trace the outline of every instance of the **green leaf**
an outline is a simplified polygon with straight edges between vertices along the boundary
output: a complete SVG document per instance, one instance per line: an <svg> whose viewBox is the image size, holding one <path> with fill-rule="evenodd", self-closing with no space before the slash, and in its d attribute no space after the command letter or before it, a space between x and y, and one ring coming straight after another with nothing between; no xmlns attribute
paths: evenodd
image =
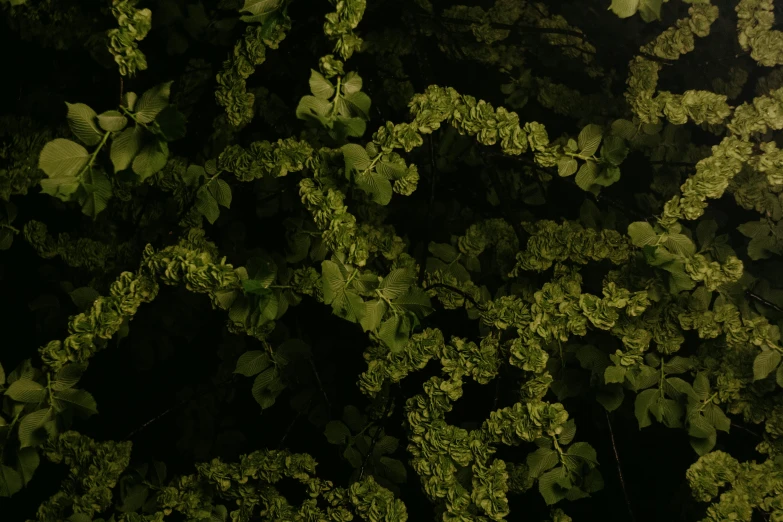
<svg viewBox="0 0 783 522"><path fill-rule="evenodd" d="M252 393L258 402L263 405L261 400L259 400L259 396L271 386L273 382L279 379L279 376L276 368L272 366L263 371L262 373L258 374L254 380L252 388Z"/></svg>
<svg viewBox="0 0 783 522"><path fill-rule="evenodd" d="M0 364L0 385L4 385L6 381L6 375L4 370L2 364Z"/></svg>
<svg viewBox="0 0 783 522"><path fill-rule="evenodd" d="M104 131L113 132L118 132L124 129L128 122L127 118L121 113L115 110L110 110L104 112L97 116L98 124Z"/></svg>
<svg viewBox="0 0 783 522"><path fill-rule="evenodd" d="M90 416L98 413L96 401L90 393L84 390L70 388L72 389L61 390L55 393L55 398L60 401L66 404L82 416Z"/></svg>
<svg viewBox="0 0 783 522"><path fill-rule="evenodd" d="M16 470L8 466L0 464L0 497L9 497L15 494L22 489L22 479Z"/></svg>
<svg viewBox="0 0 783 522"><path fill-rule="evenodd" d="M166 141L171 142L183 138L186 134L186 116L170 104L158 114L155 120L159 127Z"/></svg>
<svg viewBox="0 0 783 522"><path fill-rule="evenodd" d="M766 221L752 221L739 225L737 228L738 231L747 237L751 238L764 237L771 233L771 229L769 225Z"/></svg>
<svg viewBox="0 0 783 522"><path fill-rule="evenodd" d="M693 359L679 356L675 356L664 364L664 372L667 374L681 374L692 369L694 367L694 363Z"/></svg>
<svg viewBox="0 0 783 522"><path fill-rule="evenodd" d="M19 425L18 436L20 443L20 447L23 448L36 445L46 439L37 434L38 430L42 428L45 422L51 419L51 409L40 409L23 416Z"/></svg>
<svg viewBox="0 0 783 522"><path fill-rule="evenodd" d="M237 361L236 368L233 373L237 373L249 377L256 375L267 368L272 364L268 354L266 352L258 350L252 350L242 354Z"/></svg>
<svg viewBox="0 0 783 522"><path fill-rule="evenodd" d="M138 97L136 93L131 91L127 91L129 92L124 93L122 97L122 104L120 104L129 110L129 111L133 111L137 101L138 101Z"/></svg>
<svg viewBox="0 0 783 522"><path fill-rule="evenodd" d="M232 201L232 193L230 185L224 179L216 179L209 185L210 191L218 204L229 209Z"/></svg>
<svg viewBox="0 0 783 522"><path fill-rule="evenodd" d="M332 261L326 260L322 262L322 285L325 304L330 304L339 296L344 292L345 284L345 280L337 264Z"/></svg>
<svg viewBox="0 0 783 522"><path fill-rule="evenodd" d="M342 85L344 95L349 95L354 94L361 91L363 82L361 78L356 72L352 71L348 72L342 80Z"/></svg>
<svg viewBox="0 0 783 522"><path fill-rule="evenodd" d="M614 166L619 166L625 159L628 153L628 148L623 139L617 136L610 136L605 136L603 145L600 154L601 159Z"/></svg>
<svg viewBox="0 0 783 522"><path fill-rule="evenodd" d="M767 376L777 368L781 360L781 356L779 352L775 350L763 350L755 358L753 364L754 381L766 378Z"/></svg>
<svg viewBox="0 0 783 522"><path fill-rule="evenodd" d="M399 484L407 482L407 472L405 466L401 461L383 456L379 460L384 469L386 477L393 482Z"/></svg>
<svg viewBox="0 0 783 522"><path fill-rule="evenodd" d="M112 197L111 183L103 171L90 169L86 174L84 178L81 186L86 195L78 201L82 204L82 212L95 220L98 214L107 208L108 200Z"/></svg>
<svg viewBox="0 0 783 522"><path fill-rule="evenodd" d="M360 295L353 292L343 291L332 303L333 313L339 317L351 322L359 322L363 316L364 308L364 302Z"/></svg>
<svg viewBox="0 0 783 522"><path fill-rule="evenodd" d="M613 122L611 126L611 130L614 135L629 141L633 139L637 133L637 128L631 121L623 119L618 119Z"/></svg>
<svg viewBox="0 0 783 522"><path fill-rule="evenodd" d="M146 502L149 495L149 489L147 485L143 484L132 484L132 485L121 488L120 495L121 505L117 507L120 512L131 513L142 508Z"/></svg>
<svg viewBox="0 0 783 522"><path fill-rule="evenodd" d="M279 8L283 4L283 0L245 0L245 5L238 11L243 12L248 12L255 17L271 14Z"/></svg>
<svg viewBox="0 0 783 522"><path fill-rule="evenodd" d="M90 155L86 149L77 143L66 139L58 138L46 143L40 153L38 166L42 170L51 178L66 177L76 177L88 163Z"/></svg>
<svg viewBox="0 0 783 522"><path fill-rule="evenodd" d="M557 437L558 442L563 445L566 445L571 443L576 433L576 424L574 419L569 419L563 426L563 430Z"/></svg>
<svg viewBox="0 0 783 522"><path fill-rule="evenodd" d="M32 380L26 379L19 379L12 383L5 392L5 395L15 401L27 403L40 403L45 398L45 390L42 385Z"/></svg>
<svg viewBox="0 0 783 522"><path fill-rule="evenodd" d="M277 266L274 261L268 255L264 254L252 257L248 260L246 269L249 279L245 280L243 284L250 281L257 283L257 286L266 290L273 284L277 276ZM256 289L256 293L265 295L269 292L258 292Z"/></svg>
<svg viewBox="0 0 783 522"><path fill-rule="evenodd" d="M348 405L343 408L342 420L354 433L358 433L364 428L368 421L367 416L362 413L355 405Z"/></svg>
<svg viewBox="0 0 783 522"><path fill-rule="evenodd" d="M356 176L356 182L358 187L362 190L370 194L372 201L380 205L387 205L391 200L393 192L392 186L389 180L373 170L372 170Z"/></svg>
<svg viewBox="0 0 783 522"><path fill-rule="evenodd" d="M596 393L596 400L609 412L613 411L620 407L624 399L624 391L621 385L616 383L612 383L598 389Z"/></svg>
<svg viewBox="0 0 783 522"><path fill-rule="evenodd" d="M63 201L73 201L77 194L81 186L79 179L74 177L72 178L67 178L41 179L40 184L42 189L41 193L53 196Z"/></svg>
<svg viewBox="0 0 783 522"><path fill-rule="evenodd" d="M153 87L144 92L138 100L135 106L135 111L134 115L137 121L145 124L150 123L155 120L156 116L169 105L170 90L173 82L169 81Z"/></svg>
<svg viewBox="0 0 783 522"><path fill-rule="evenodd" d="M689 442L691 446L696 452L700 456L704 455L710 452L714 447L716 443L717 438L716 433L713 432L712 434L704 438L694 437L689 437Z"/></svg>
<svg viewBox="0 0 783 522"><path fill-rule="evenodd" d="M703 413L705 418L718 430L728 433L730 430L731 422L730 420L718 405L710 403L704 407Z"/></svg>
<svg viewBox="0 0 783 522"><path fill-rule="evenodd" d="M143 140L143 131L137 126L123 130L112 142L110 156L115 172L118 172L126 169L130 166L133 159L142 148Z"/></svg>
<svg viewBox="0 0 783 522"><path fill-rule="evenodd" d="M600 171L600 172L595 179L594 184L599 186L606 187L610 186L620 180L621 172L619 168L614 166L609 166Z"/></svg>
<svg viewBox="0 0 783 522"><path fill-rule="evenodd" d="M8 250L11 246L13 242L14 237L14 233L9 229L2 228L4 229L0 229L0 251Z"/></svg>
<svg viewBox="0 0 783 522"><path fill-rule="evenodd" d="M599 125L591 124L587 124L581 131L577 139L577 144L580 151L580 155L587 156L592 156L597 151L602 138L603 131Z"/></svg>
<svg viewBox="0 0 783 522"><path fill-rule="evenodd" d="M324 433L329 443L334 444L342 444L350 437L351 433L348 427L343 422L334 420L327 423L325 428Z"/></svg>
<svg viewBox="0 0 783 522"><path fill-rule="evenodd" d="M559 453L553 449L546 447L541 447L527 455L526 462L529 469L529 473L531 477L539 477L541 474L557 465L559 461Z"/></svg>
<svg viewBox="0 0 783 522"><path fill-rule="evenodd" d="M428 245L429 252L446 263L451 263L457 259L459 252L451 245L444 243L440 243L430 242Z"/></svg>
<svg viewBox="0 0 783 522"><path fill-rule="evenodd" d="M348 445L345 449L343 453L344 458L350 463L353 468L357 469L361 467L363 460L361 453L352 445Z"/></svg>
<svg viewBox="0 0 783 522"><path fill-rule="evenodd" d="M396 437L385 435L377 440L373 450L373 454L377 457L382 455L386 455L394 453L398 449L399 441Z"/></svg>
<svg viewBox="0 0 783 522"><path fill-rule="evenodd" d="M678 401L664 398L650 405L650 410L656 417L656 419L663 423L666 427L673 428L677 428L682 427L682 423L683 407Z"/></svg>
<svg viewBox="0 0 783 522"><path fill-rule="evenodd" d="M332 104L328 101L316 98L308 95L301 98L297 106L295 115L298 119L319 121L318 122L325 127L330 120L329 115L331 110Z"/></svg>
<svg viewBox="0 0 783 522"><path fill-rule="evenodd" d="M324 100L328 100L335 94L335 89L330 81L317 71L311 69L311 73L309 81L310 90L315 97Z"/></svg>
<svg viewBox="0 0 783 522"><path fill-rule="evenodd" d="M694 392L699 400L703 402L708 398L710 391L709 379L704 372L698 372L694 380L693 387Z"/></svg>
<svg viewBox="0 0 783 522"><path fill-rule="evenodd" d="M206 186L203 186L198 190L195 205L196 210L206 218L210 224L213 224L218 218L220 214L218 203Z"/></svg>
<svg viewBox="0 0 783 522"><path fill-rule="evenodd" d="M634 15L637 11L639 7L640 0L612 0L610 8L619 18L626 18Z"/></svg>
<svg viewBox="0 0 783 522"><path fill-rule="evenodd" d="M588 160L583 164L582 164L577 173L575 179L576 184L581 188L586 191L595 183L598 173L598 168L596 163L592 160Z"/></svg>
<svg viewBox="0 0 783 522"><path fill-rule="evenodd" d="M383 297L390 300L400 297L407 293L411 286L415 283L416 279L414 271L410 268L399 268L391 271L380 283L378 290Z"/></svg>
<svg viewBox="0 0 783 522"><path fill-rule="evenodd" d="M566 490L559 484L566 476L566 470L561 466L558 467L543 474L539 479L539 491L548 506L556 503L565 498Z"/></svg>
<svg viewBox="0 0 783 522"><path fill-rule="evenodd" d="M633 244L638 247L642 247L655 244L657 240L657 235L651 225L644 221L639 222L634 222L628 225L628 234Z"/></svg>
<svg viewBox="0 0 783 522"><path fill-rule="evenodd" d="M81 103L72 104L65 102L68 109L67 118L70 129L76 137L86 145L91 146L97 145L103 137L103 133L98 127L95 122L97 115L94 110L85 104Z"/></svg>
<svg viewBox="0 0 783 522"><path fill-rule="evenodd" d="M667 395L674 399L678 399L684 395L693 399L698 400L694 391L689 383L677 377L667 377L664 383L664 388Z"/></svg>
<svg viewBox="0 0 783 522"><path fill-rule="evenodd" d="M369 120L369 116L371 107L371 99L365 92L356 92L354 93L346 94L342 99L347 105L350 110L350 113L365 120Z"/></svg>
<svg viewBox="0 0 783 522"><path fill-rule="evenodd" d="M88 364L86 363L69 363L56 372L54 379L51 386L54 391L61 391L71 388L76 385L87 368Z"/></svg>
<svg viewBox="0 0 783 522"><path fill-rule="evenodd" d="M635 414L639 424L640 429L651 425L652 421L649 415L649 411L652 405L655 404L660 397L658 389L646 389L638 394L635 401Z"/></svg>
<svg viewBox="0 0 783 522"><path fill-rule="evenodd" d="M669 234L664 242L664 246L672 252L678 255L689 257L695 254L696 250L695 245L688 236L681 234Z"/></svg>
<svg viewBox="0 0 783 522"><path fill-rule="evenodd" d="M593 465L597 465L598 463L596 450L587 442L576 442L569 447L567 451L568 455L579 458Z"/></svg>
<svg viewBox="0 0 783 522"><path fill-rule="evenodd" d="M16 469L18 472L24 486L28 486L34 474L40 463L40 458L36 449L29 447L20 449L17 453L17 460ZM0 477L0 482L3 480Z"/></svg>
<svg viewBox="0 0 783 522"><path fill-rule="evenodd" d="M167 143L163 141L156 140L146 145L135 157L132 164L132 168L135 173L139 175L141 182L164 168L168 159L169 151Z"/></svg>
<svg viewBox="0 0 783 522"><path fill-rule="evenodd" d="M570 157L564 156L558 160L557 167L558 165L558 176L565 177L573 175L577 170L578 165L576 159Z"/></svg>
<svg viewBox="0 0 783 522"><path fill-rule="evenodd" d="M607 366L604 372L604 382L608 384L611 383L618 383L622 384L624 381L626 373L626 368L621 366Z"/></svg>
<svg viewBox="0 0 783 522"><path fill-rule="evenodd" d="M664 0L640 0L639 11L640 15L645 22L650 22L661 19L661 15L660 13L662 4Z"/></svg>
<svg viewBox="0 0 783 522"><path fill-rule="evenodd" d="M87 286L77 288L70 292L69 296L80 312L85 310L92 306L93 302L101 295L98 291L91 287Z"/></svg>
<svg viewBox="0 0 783 522"><path fill-rule="evenodd" d="M366 129L366 121L359 117L352 117L336 116L333 127L329 131L330 136L337 141L343 141L347 137L359 137L363 135ZM345 99L340 98L340 102Z"/></svg>
<svg viewBox="0 0 783 522"><path fill-rule="evenodd" d="M372 162L364 147L357 144L346 144L339 149L342 151L345 163L345 167L346 175L353 171L357 171L361 172L369 168Z"/></svg>
<svg viewBox="0 0 783 522"><path fill-rule="evenodd" d="M394 353L398 352L403 349L409 339L411 326L410 321L407 315L396 315L383 322L378 331L378 337L389 350Z"/></svg>
<svg viewBox="0 0 783 522"><path fill-rule="evenodd" d="M385 301L378 299L364 302L364 311L360 323L364 331L375 331L381 323L383 317L388 307Z"/></svg>
<svg viewBox="0 0 783 522"><path fill-rule="evenodd" d="M778 385L778 386L783 387L783 365L779 365L776 374L776 381Z"/></svg>

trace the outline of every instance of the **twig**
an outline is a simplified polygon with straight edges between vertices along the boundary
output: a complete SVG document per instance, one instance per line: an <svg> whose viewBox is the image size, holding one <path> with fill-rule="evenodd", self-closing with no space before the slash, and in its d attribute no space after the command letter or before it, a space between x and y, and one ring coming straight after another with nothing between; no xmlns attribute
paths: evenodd
<svg viewBox="0 0 783 522"><path fill-rule="evenodd" d="M465 292L461 290L444 283L434 283L429 285L425 290L438 287L445 288L450 291L459 294L464 298L469 301L478 309L481 311L486 311L486 308L481 305L471 296Z"/></svg>
<svg viewBox="0 0 783 522"><path fill-rule="evenodd" d="M373 451L375 443L377 442L378 436L381 433L382 429L381 423L376 423L376 430L371 441L368 451L364 458L361 466L359 475L357 481L359 481L362 479L367 462L369 458ZM384 411L383 422L384 424L394 405L394 398L390 396L388 406Z"/></svg>
<svg viewBox="0 0 783 522"><path fill-rule="evenodd" d="M147 427L158 420L167 415L172 411L179 408L192 400L197 399L208 393L210 393L214 390L209 390L197 395L193 398L183 400L151 419L132 431L121 440L129 440L138 433L142 431ZM237 378L237 374L232 374L232 377L219 383L215 386L216 388L232 382Z"/></svg>
<svg viewBox="0 0 783 522"><path fill-rule="evenodd" d="M750 291L746 291L746 296L770 308L771 308L777 312L783 313L783 309L777 305Z"/></svg>
<svg viewBox="0 0 783 522"><path fill-rule="evenodd" d="M617 469L626 504L630 516L632 521L636 521L634 515L631 505L630 499L628 495L623 477L620 462L619 453L616 447L613 431L608 411L604 410L609 428L611 441L617 465Z"/></svg>
<svg viewBox="0 0 783 522"><path fill-rule="evenodd" d="M331 404L329 400L325 390L323 386L319 375L312 359L308 357L309 362L312 370L316 378L318 385L319 389L321 392L326 403L329 412L331 412Z"/></svg>
<svg viewBox="0 0 783 522"><path fill-rule="evenodd" d="M291 431L296 422L298 421L301 416L303 412L308 410L312 400L310 400L305 408L299 411L295 417L288 426L281 439L278 445L278 450L282 450L284 442Z"/></svg>
<svg viewBox="0 0 783 522"><path fill-rule="evenodd" d="M760 435L753 431L741 425L732 422L730 425L735 428L746 432L758 438L762 438Z"/></svg>

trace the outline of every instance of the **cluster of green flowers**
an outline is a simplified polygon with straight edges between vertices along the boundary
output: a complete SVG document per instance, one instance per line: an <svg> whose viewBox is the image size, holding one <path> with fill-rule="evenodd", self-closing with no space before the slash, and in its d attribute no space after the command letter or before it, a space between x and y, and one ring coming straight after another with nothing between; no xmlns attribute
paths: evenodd
<svg viewBox="0 0 783 522"><path fill-rule="evenodd" d="M0 199L10 201L11 195L26 195L30 187L35 186L44 175L37 167L37 158L44 145L54 137L51 130L38 128L31 119L25 117L3 116L0 120L0 158L4 161L6 166L0 170Z"/></svg>
<svg viewBox="0 0 783 522"><path fill-rule="evenodd" d="M326 21L323 27L325 36L334 41L334 52L337 53L345 60L349 59L353 53L361 48L363 42L361 38L353 32L363 16L366 6L366 0L344 0L332 3L336 5L336 11L326 15Z"/></svg>
<svg viewBox="0 0 783 522"><path fill-rule="evenodd" d="M134 7L139 0L112 0L112 13L118 22L119 28L112 29L107 32L109 43L109 50L118 66L121 75L131 77L138 71L147 69L146 55L139 50L137 42L143 40L151 28L151 12L148 8L138 9Z"/></svg>
<svg viewBox="0 0 783 522"><path fill-rule="evenodd" d="M56 239L48 232L48 228L44 223L34 220L30 220L24 225L23 232L25 240L33 247L38 255L47 260L59 256L70 267L84 267L90 270L101 271L110 270L116 263L118 259L124 260L129 256L130 244L109 245L89 238L80 238L73 240L68 233L59 233Z"/></svg>
<svg viewBox="0 0 783 522"><path fill-rule="evenodd" d="M783 32L772 29L775 21L773 0L741 0L735 8L738 19L737 27L739 43L744 51L750 51L750 56L760 64L765 66L772 67L783 63Z"/></svg>
<svg viewBox="0 0 783 522"><path fill-rule="evenodd" d="M37 522L55 522L67 519L71 516L84 516L90 521L94 515L102 512L112 505L112 491L122 473L129 464L132 444L128 442L97 442L90 438L73 431L67 431L46 443L42 449L47 458L54 463L64 463L69 466L70 473L59 491L39 506L37 514Z"/></svg>
<svg viewBox="0 0 783 522"><path fill-rule="evenodd" d="M218 89L215 94L216 101L221 106L225 108L229 123L234 126L240 126L248 123L252 120L254 112L254 95L247 91L246 80L255 72L255 67L263 63L266 59L266 48L277 49L291 27L291 20L286 14L273 18L273 25L270 29L263 25L250 26L246 27L244 37L235 44L232 57L224 62L223 71L217 74Z"/></svg>
<svg viewBox="0 0 783 522"><path fill-rule="evenodd" d="M715 522L727 520L751 520L755 510L759 510L772 520L779 520L783 509L783 474L780 460L769 459L762 463L753 461L741 463L723 451L716 450L702 457L687 470L686 475L695 498L707 503L718 497L718 501L707 507L707 516L699 522ZM729 487L726 491L721 493L720 488Z"/></svg>
<svg viewBox="0 0 783 522"><path fill-rule="evenodd" d="M581 264L607 259L618 265L627 262L632 253L632 246L626 237L614 230L609 229L600 231L590 228L585 229L576 221L565 221L560 225L550 220L541 220L525 225L530 234L526 248L516 254L517 263L509 275L515 277L523 270L545 271L556 262L570 261Z"/></svg>
<svg viewBox="0 0 783 522"><path fill-rule="evenodd" d="M633 111L643 123L657 123L664 114L672 123L685 124L689 119L695 122L715 124L720 123L730 114L730 109L726 101L726 96L706 91L687 91L681 95L673 94L667 91L661 91L656 95L659 73L662 67L661 63L644 56L635 56L631 63L627 82L628 86L625 96ZM712 24L718 17L718 8L707 3L696 3L689 8L689 17L677 21L674 27L667 29L652 42L642 47L641 51L647 55L653 55L665 60L674 60L694 49L694 36L704 37L708 35Z"/></svg>

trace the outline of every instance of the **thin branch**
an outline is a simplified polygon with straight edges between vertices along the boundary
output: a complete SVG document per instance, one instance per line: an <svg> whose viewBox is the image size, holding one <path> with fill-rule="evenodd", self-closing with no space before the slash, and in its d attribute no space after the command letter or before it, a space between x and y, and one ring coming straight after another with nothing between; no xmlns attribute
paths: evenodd
<svg viewBox="0 0 783 522"><path fill-rule="evenodd" d="M452 292L456 293L460 295L467 300L471 302L475 307L481 311L486 311L486 308L480 304L471 296L465 292L459 289L444 283L434 283L427 286L426 290L439 287L444 288Z"/></svg>
<svg viewBox="0 0 783 522"><path fill-rule="evenodd" d="M783 308L782 308L774 303L769 301L758 295L750 291L746 291L746 296L780 313L783 313Z"/></svg>
<svg viewBox="0 0 783 522"><path fill-rule="evenodd" d="M288 426L281 439L278 445L278 450L281 450L286 439L295 424L299 419L303 413L303 412L308 410L310 405L312 401L308 401L307 406L303 409L299 411L295 417Z"/></svg>
<svg viewBox="0 0 783 522"><path fill-rule="evenodd" d="M310 365L314 375L315 375L318 386L322 394L327 406L329 413L332 409L331 404L324 388L318 372L312 359L313 358L308 358Z"/></svg>
<svg viewBox="0 0 783 522"><path fill-rule="evenodd" d="M134 436L152 424L156 422L173 411L193 400L197 399L205 395L214 391L215 390L208 390L188 399L183 400L167 409L153 418L149 420L142 425L135 429L125 436L122 440L129 440ZM235 381L237 377L237 374L232 374L231 378L223 381L215 385L216 388Z"/></svg>
<svg viewBox="0 0 783 522"><path fill-rule="evenodd" d="M758 438L762 438L759 434L741 425L731 422L731 427L744 431Z"/></svg>
<svg viewBox="0 0 783 522"><path fill-rule="evenodd" d="M357 481L360 481L363 477L365 468L370 456L373 452L374 447L379 435L383 428L382 424L384 424L390 413L394 405L394 398L390 396L387 408L384 411L384 415L381 423L375 423L376 430L371 441L368 451L363 460Z"/></svg>
<svg viewBox="0 0 783 522"><path fill-rule="evenodd" d="M696 163L688 162L673 162L662 160L656 160L654 161L649 161L650 164L657 164L669 166L686 167L695 168Z"/></svg>
<svg viewBox="0 0 783 522"><path fill-rule="evenodd" d="M611 423L608 411L604 410L609 428L611 441L617 465L617 469L626 504L631 520L635 522L635 519L631 504L622 473L619 453L616 446Z"/></svg>

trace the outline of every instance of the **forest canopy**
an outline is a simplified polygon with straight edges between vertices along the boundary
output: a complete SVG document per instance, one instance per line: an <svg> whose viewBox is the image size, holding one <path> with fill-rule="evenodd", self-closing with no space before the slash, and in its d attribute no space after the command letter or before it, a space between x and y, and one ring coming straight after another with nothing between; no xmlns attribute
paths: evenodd
<svg viewBox="0 0 783 522"><path fill-rule="evenodd" d="M0 318L0 519L14 522L497 521L645 520L783 522L783 264L783 33L776 28L782 7L771 0L476 0L466 3L436 0L0 0L2 68L0 123Z"/></svg>

